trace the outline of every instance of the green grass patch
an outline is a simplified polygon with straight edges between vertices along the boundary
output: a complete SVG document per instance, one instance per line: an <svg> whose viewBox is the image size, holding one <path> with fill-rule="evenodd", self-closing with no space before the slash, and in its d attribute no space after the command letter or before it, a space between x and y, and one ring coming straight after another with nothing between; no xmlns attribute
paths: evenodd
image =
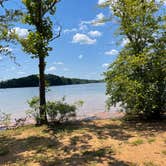
<svg viewBox="0 0 166 166"><path fill-rule="evenodd" d="M150 162L146 162L145 161L144 166L158 166L151 161Z"/></svg>
<svg viewBox="0 0 166 166"><path fill-rule="evenodd" d="M166 155L166 150L164 150L163 149L162 154Z"/></svg>
<svg viewBox="0 0 166 166"><path fill-rule="evenodd" d="M141 139L138 139L132 142L131 143L132 146L137 146L143 144L145 142Z"/></svg>
<svg viewBox="0 0 166 166"><path fill-rule="evenodd" d="M146 141L148 141L148 143L152 143L156 141L155 138L150 138Z"/></svg>
<svg viewBox="0 0 166 166"><path fill-rule="evenodd" d="M0 156L4 156L8 154L9 152L9 150L7 146L0 146Z"/></svg>

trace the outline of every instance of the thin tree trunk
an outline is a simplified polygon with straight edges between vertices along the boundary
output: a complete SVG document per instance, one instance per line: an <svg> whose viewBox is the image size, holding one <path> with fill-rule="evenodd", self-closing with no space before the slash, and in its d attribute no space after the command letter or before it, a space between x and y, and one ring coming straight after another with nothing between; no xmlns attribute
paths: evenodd
<svg viewBox="0 0 166 166"><path fill-rule="evenodd" d="M39 89L40 105L40 125L47 124L46 108L46 104L45 89L45 56L42 50L43 44L41 40L41 44L39 41L39 47L38 45L39 51L38 49L39 53L39 56L38 54L39 58ZM40 34L41 36L43 32L42 23L42 5L41 0L38 0L38 10L37 21L37 25L36 23L37 30Z"/></svg>
<svg viewBox="0 0 166 166"><path fill-rule="evenodd" d="M39 92L40 100L40 125L45 124L47 124L46 107L46 103L45 90L45 73L44 75L45 68L45 64L44 57L40 56L39 59L39 90L40 94Z"/></svg>

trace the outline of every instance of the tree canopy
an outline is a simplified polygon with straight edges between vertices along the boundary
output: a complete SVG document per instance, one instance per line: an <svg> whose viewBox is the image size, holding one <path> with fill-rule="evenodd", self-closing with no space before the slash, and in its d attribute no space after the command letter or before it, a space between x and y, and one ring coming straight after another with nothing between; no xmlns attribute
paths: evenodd
<svg viewBox="0 0 166 166"><path fill-rule="evenodd" d="M120 102L125 109L127 113L135 114L145 118L154 117L156 118L166 111L166 57L165 36L166 38L165 27L166 23L165 20L165 16L157 15L160 9L160 5L155 3L154 1L140 0L124 0L110 1L112 0L105 2L104 6L111 5L112 10L113 14L119 22L120 26L120 35L125 38L128 42L125 47L121 50L117 59L114 63L110 65L107 72L105 74L105 79L107 83L107 95L109 95L108 106Z"/></svg>

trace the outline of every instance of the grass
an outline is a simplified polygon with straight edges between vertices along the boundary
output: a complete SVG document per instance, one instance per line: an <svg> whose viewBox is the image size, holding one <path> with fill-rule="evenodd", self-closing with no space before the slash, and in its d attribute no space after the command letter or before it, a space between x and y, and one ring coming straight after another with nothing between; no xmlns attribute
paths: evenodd
<svg viewBox="0 0 166 166"><path fill-rule="evenodd" d="M156 141L155 138L151 138L147 139L148 143L152 143Z"/></svg>
<svg viewBox="0 0 166 166"><path fill-rule="evenodd" d="M9 152L9 148L6 146L0 146L0 156L4 156L8 154Z"/></svg>
<svg viewBox="0 0 166 166"><path fill-rule="evenodd" d="M18 128L13 130L1 131L0 134L0 166L10 165L19 166L19 165L32 166L42 165L47 166L55 165L56 166L92 166L113 165L132 166L143 165L147 166L162 165L165 160L165 149L164 151L165 142L160 138L165 138L166 134L166 129L165 122L149 123L126 122L119 120L99 120L95 121L65 124L53 127L52 128L47 126L36 127L32 125ZM150 162L145 162L145 158L150 158Z"/></svg>
<svg viewBox="0 0 166 166"><path fill-rule="evenodd" d="M143 144L144 142L142 139L138 139L136 140L132 142L131 141L131 145L136 146Z"/></svg>
<svg viewBox="0 0 166 166"><path fill-rule="evenodd" d="M146 162L145 161L144 166L158 166L151 161L150 162Z"/></svg>
<svg viewBox="0 0 166 166"><path fill-rule="evenodd" d="M166 155L166 150L164 150L163 149L162 154Z"/></svg>

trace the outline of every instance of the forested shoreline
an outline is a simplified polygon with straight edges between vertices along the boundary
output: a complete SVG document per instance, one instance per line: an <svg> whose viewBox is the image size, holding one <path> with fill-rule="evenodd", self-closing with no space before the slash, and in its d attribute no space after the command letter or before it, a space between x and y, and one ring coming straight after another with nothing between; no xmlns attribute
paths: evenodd
<svg viewBox="0 0 166 166"><path fill-rule="evenodd" d="M38 75L30 75L30 76L14 79L7 80L5 81L1 81L0 84L0 89L7 88L15 88L32 87L38 87L39 85L39 80ZM83 79L71 78L67 78L54 75L50 74L46 75L45 74L46 80L46 84L47 82L48 86L53 86L66 85L79 84L94 83L98 83L103 81L99 80L91 80Z"/></svg>

